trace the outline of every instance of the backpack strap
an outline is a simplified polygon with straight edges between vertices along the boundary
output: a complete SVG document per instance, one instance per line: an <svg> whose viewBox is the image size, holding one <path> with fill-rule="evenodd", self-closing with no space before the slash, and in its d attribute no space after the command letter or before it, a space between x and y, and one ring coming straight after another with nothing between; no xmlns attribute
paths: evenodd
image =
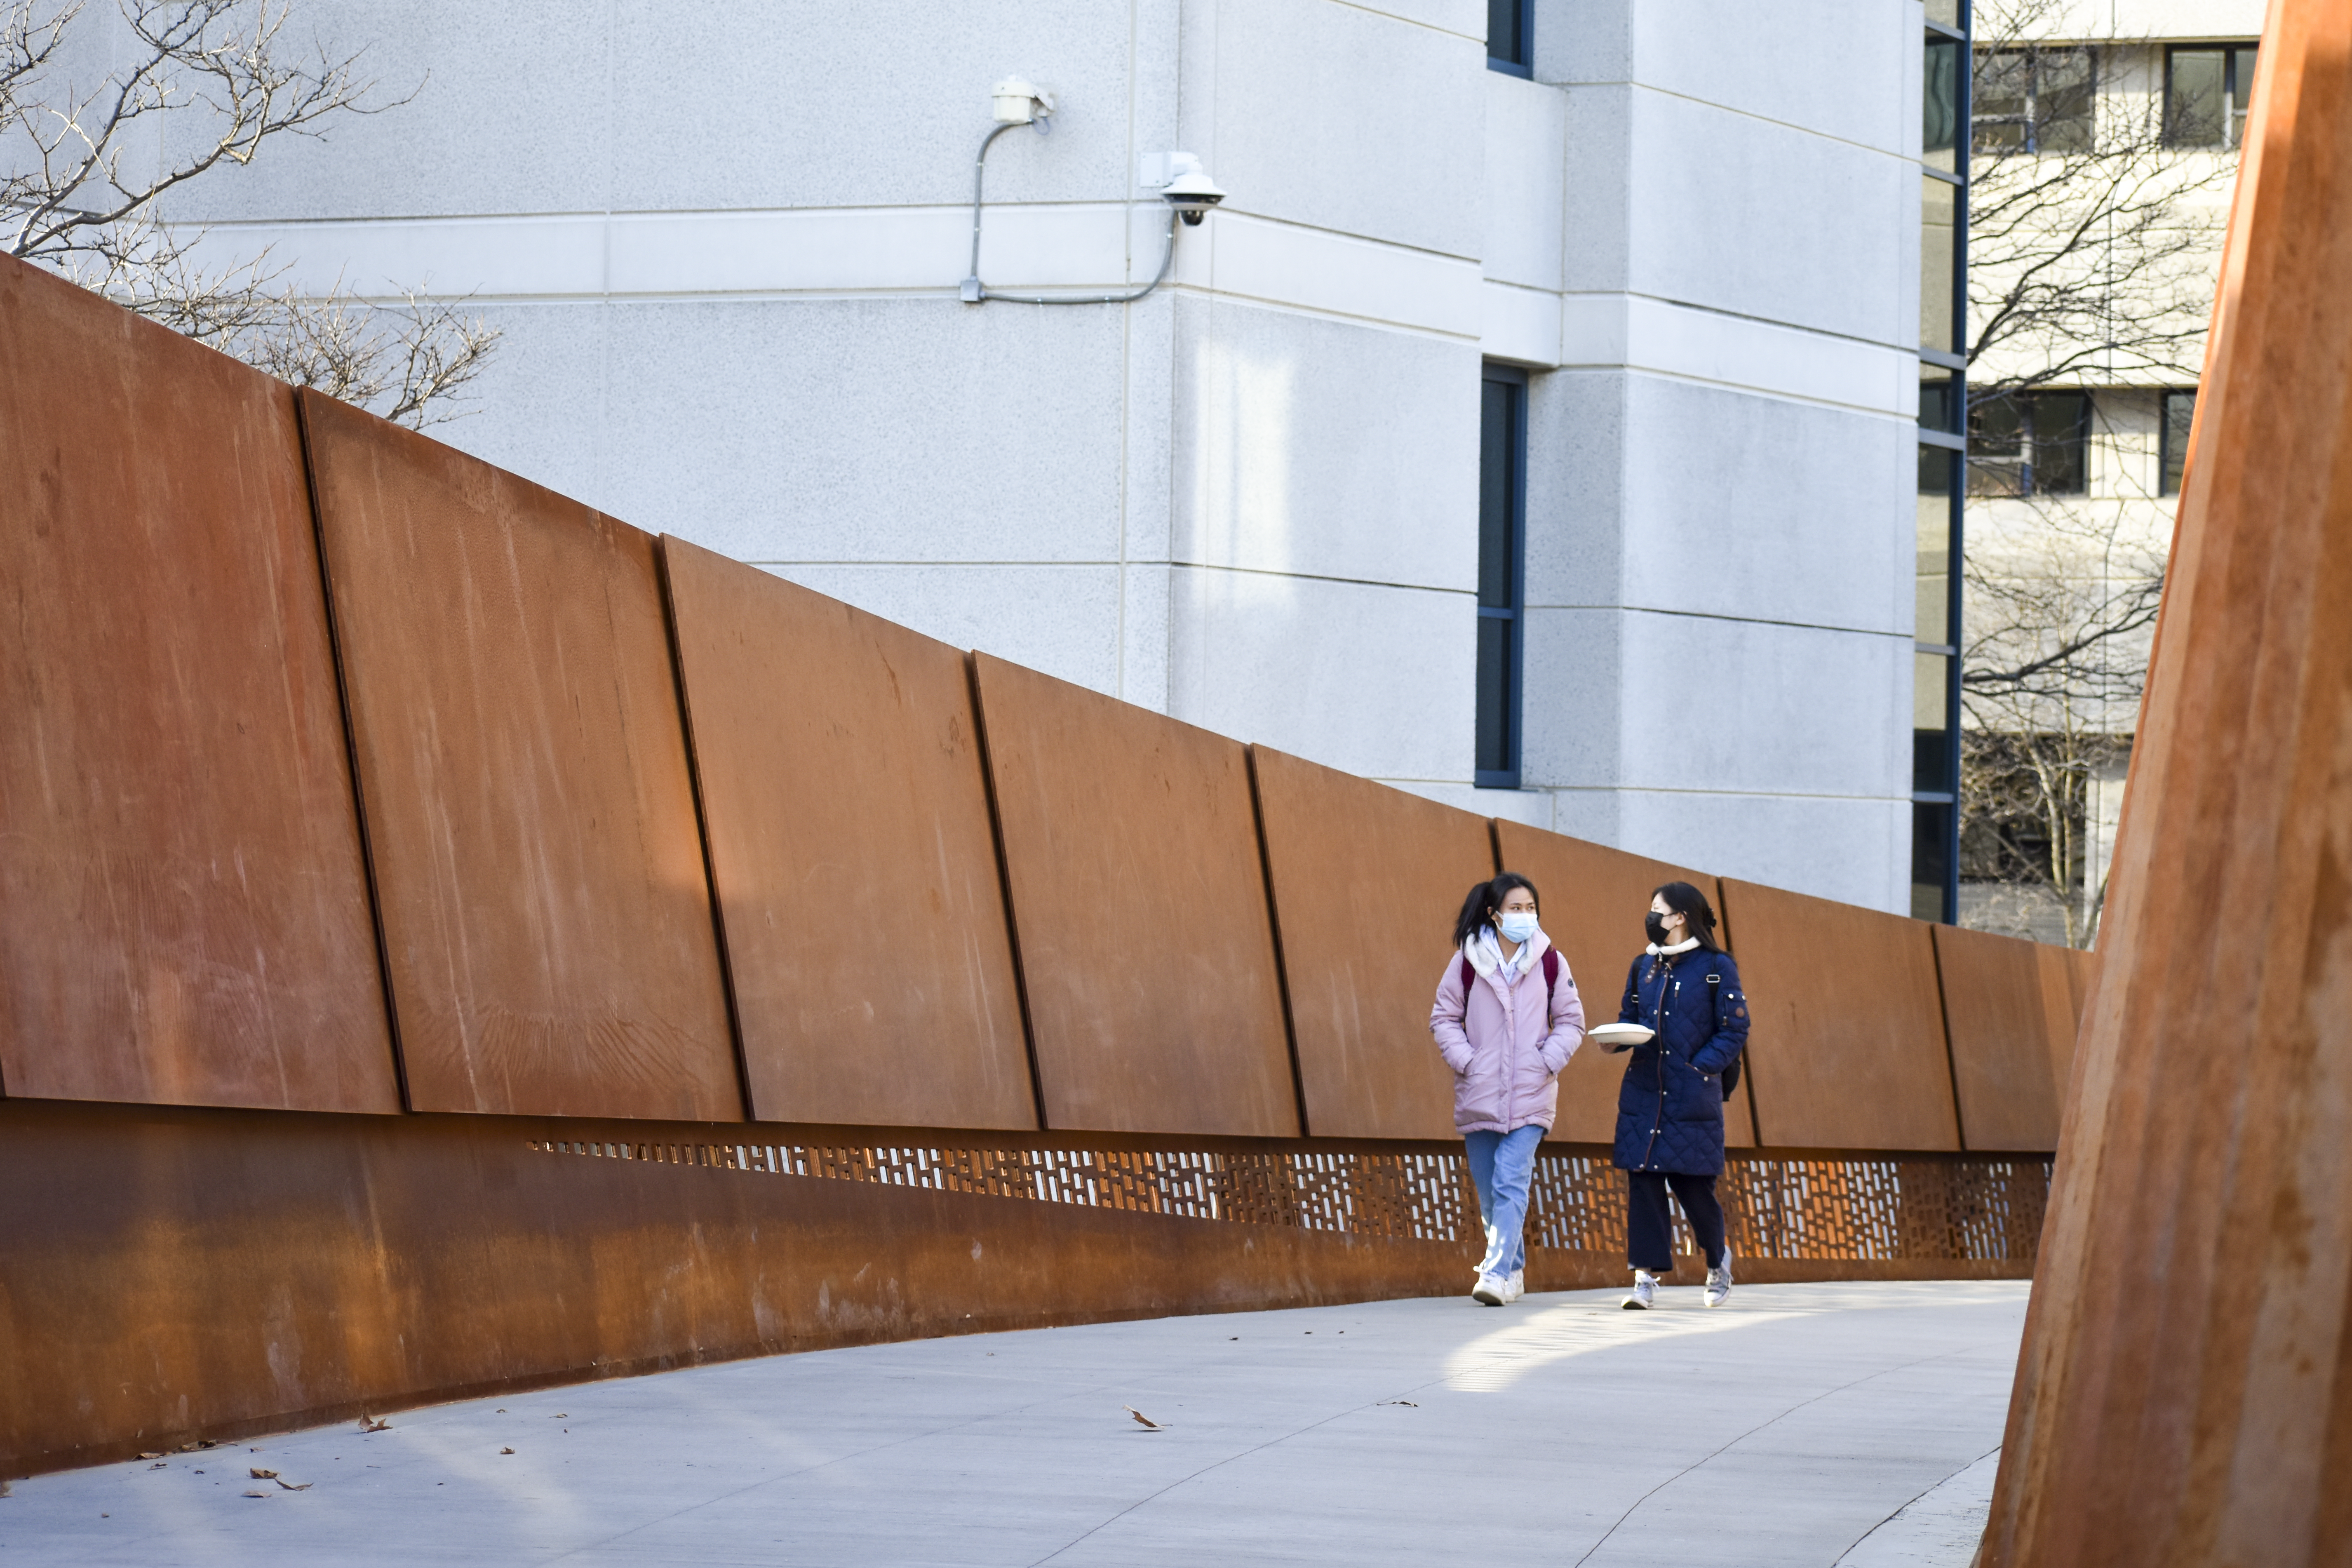
<svg viewBox="0 0 2352 1568"><path fill-rule="evenodd" d="M1546 983L1547 994L1546 1023L1549 1027L1553 995L1560 968L1560 961L1558 949L1554 947L1548 947L1540 961Z"/></svg>
<svg viewBox="0 0 2352 1568"><path fill-rule="evenodd" d="M1476 972L1470 959L1465 955L1460 959L1460 980L1466 997L1474 988L1476 978Z"/></svg>
<svg viewBox="0 0 2352 1568"><path fill-rule="evenodd" d="M1725 1010L1725 991L1720 972L1710 959L1710 967L1705 980L1709 991L1716 1033L1723 1033L1727 1024ZM1737 1089L1740 1076L1740 1062L1736 1058L1724 1068L1721 1075L1723 1093L1727 1096Z"/></svg>

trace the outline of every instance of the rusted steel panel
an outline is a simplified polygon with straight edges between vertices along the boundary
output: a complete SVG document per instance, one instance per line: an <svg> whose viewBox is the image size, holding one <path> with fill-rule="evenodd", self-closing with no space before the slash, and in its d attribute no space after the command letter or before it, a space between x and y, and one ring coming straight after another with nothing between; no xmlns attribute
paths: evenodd
<svg viewBox="0 0 2352 1568"><path fill-rule="evenodd" d="M1723 912L1715 879L1709 875L1499 818L1494 823L1504 869L1526 874L1538 889L1543 927L1562 951L1580 985L1589 1025L1616 1021L1632 961L1647 946L1643 922L1655 888L1669 881L1690 881L1717 904L1719 921ZM1559 1112L1553 1135L1561 1139L1606 1142L1614 1138L1619 1094L1628 1058L1590 1045L1580 1049L1561 1076ZM1755 1141L1744 1085L1726 1104L1726 1140L1730 1146L1752 1145Z"/></svg>
<svg viewBox="0 0 2352 1568"><path fill-rule="evenodd" d="M1404 1241L726 1169L540 1152L531 1143L695 1145L765 1131L749 1127L465 1116L373 1119L0 1103L0 1296L11 1309L0 1343L0 1472L14 1475L115 1458L207 1436L225 1438L512 1387L621 1375L726 1358L953 1333L1454 1292L1471 1261L1467 1244Z"/></svg>
<svg viewBox="0 0 2352 1568"><path fill-rule="evenodd" d="M292 395L284 385L21 262L0 257L0 702L9 720L0 760L0 1084L14 1096L376 1112L400 1110Z"/></svg>
<svg viewBox="0 0 2352 1568"><path fill-rule="evenodd" d="M2352 9L2334 0L2273 0L2262 45L2158 634L2059 1155L2059 1171L1981 1561L1990 1568L2255 1563L2286 1568L2345 1562L2352 1510L2352 664L2344 648L2352 606Z"/></svg>
<svg viewBox="0 0 2352 1568"><path fill-rule="evenodd" d="M652 537L428 439L308 392L301 400L412 1110L736 1119L742 1107Z"/></svg>
<svg viewBox="0 0 2352 1568"><path fill-rule="evenodd" d="M1738 932L1737 953L1752 1015L1749 1058L1759 1139L1768 1145L1936 1151L1960 1147L1933 946L1928 922L1725 878L1720 885Z"/></svg>
<svg viewBox="0 0 2352 1568"><path fill-rule="evenodd" d="M0 1344L0 1474L13 1475L513 1387L613 1376L735 1356L1062 1323L1455 1293L1482 1244L1459 1142L1260 1141L428 1115L399 1120L16 1102L0 1104L0 1297L11 1310ZM2018 1278L2027 1255L1988 1221L2035 1205L2042 1172L1985 1159L1785 1157L1734 1155L1723 1184L1747 1279ZM1538 1290L1622 1282L1622 1182L1601 1150L1548 1147L1538 1164L1528 1276Z"/></svg>
<svg viewBox="0 0 2352 1568"><path fill-rule="evenodd" d="M1245 755L1242 744L986 655L974 656L1046 1122L1051 1128L1239 1135L1296 1136L1299 1122Z"/></svg>
<svg viewBox="0 0 2352 1568"><path fill-rule="evenodd" d="M1034 1129L1036 1110L965 657L961 651L674 537L662 543L712 870L724 925L753 1117L772 1121Z"/></svg>
<svg viewBox="0 0 2352 1568"><path fill-rule="evenodd" d="M1963 1142L1969 1150L2049 1151L2056 1147L2062 1099L2074 1023L2063 949L1944 925L1932 930L1941 983Z"/></svg>
<svg viewBox="0 0 2352 1568"><path fill-rule="evenodd" d="M1381 1138L1453 1137L1453 1077L1436 1050L1427 1022L1438 979L1454 954L1448 934L1468 888L1495 875L1487 819L1259 746L1251 749L1307 1118L1310 1135Z"/></svg>

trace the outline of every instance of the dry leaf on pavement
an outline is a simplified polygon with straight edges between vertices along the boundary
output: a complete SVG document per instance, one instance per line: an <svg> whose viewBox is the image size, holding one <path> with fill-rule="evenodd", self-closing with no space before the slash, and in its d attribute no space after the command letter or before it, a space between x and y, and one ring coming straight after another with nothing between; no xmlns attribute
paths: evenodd
<svg viewBox="0 0 2352 1568"><path fill-rule="evenodd" d="M1149 1417L1130 1405L1122 1405L1122 1408L1129 1413L1135 1422L1150 1430L1162 1430L1167 1429L1166 1426Z"/></svg>

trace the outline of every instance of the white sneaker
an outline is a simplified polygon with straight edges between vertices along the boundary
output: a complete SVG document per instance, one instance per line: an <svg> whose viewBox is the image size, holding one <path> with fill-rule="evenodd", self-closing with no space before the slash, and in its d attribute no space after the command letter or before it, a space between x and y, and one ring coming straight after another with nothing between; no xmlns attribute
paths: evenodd
<svg viewBox="0 0 2352 1568"><path fill-rule="evenodd" d="M1654 1303L1658 1281L1657 1277L1648 1271L1637 1268L1634 1272L1634 1282L1632 1293L1621 1303L1623 1310L1649 1310Z"/></svg>
<svg viewBox="0 0 2352 1568"><path fill-rule="evenodd" d="M1525 1269L1521 1268L1511 1273L1506 1280L1506 1302L1515 1302L1525 1294Z"/></svg>
<svg viewBox="0 0 2352 1568"><path fill-rule="evenodd" d="M1491 1275L1481 1275L1471 1293L1472 1299L1482 1305L1498 1307L1509 1300L1509 1285L1503 1278Z"/></svg>
<svg viewBox="0 0 2352 1568"><path fill-rule="evenodd" d="M1731 1293L1732 1282L1731 1264L1732 1258L1727 1243L1720 1265L1709 1270L1705 1287L1704 1300L1705 1306L1711 1309L1721 1306Z"/></svg>

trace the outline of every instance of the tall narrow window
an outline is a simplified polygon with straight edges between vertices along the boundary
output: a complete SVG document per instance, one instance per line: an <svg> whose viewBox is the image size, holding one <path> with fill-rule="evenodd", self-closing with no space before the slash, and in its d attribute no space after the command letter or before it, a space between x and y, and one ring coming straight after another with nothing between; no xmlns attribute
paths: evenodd
<svg viewBox="0 0 2352 1568"><path fill-rule="evenodd" d="M1532 58L1531 41L1533 0L1488 0L1487 46L1489 68L1523 77L1531 76Z"/></svg>
<svg viewBox="0 0 2352 1568"><path fill-rule="evenodd" d="M1482 384L1482 416L1475 784L1484 787L1518 788L1520 779L1521 735L1520 681L1523 652L1525 443L1527 382L1524 373L1505 366L1488 365Z"/></svg>
<svg viewBox="0 0 2352 1568"><path fill-rule="evenodd" d="M2181 489L2194 415L2197 393L2194 389L2183 391L2168 391L2163 394L2160 435L2160 495L2176 496Z"/></svg>
<svg viewBox="0 0 2352 1568"><path fill-rule="evenodd" d="M1990 398L1970 411L1969 495L1990 498L2084 494L2086 489L2086 452L2090 415L2090 396L2082 392L2035 392Z"/></svg>

